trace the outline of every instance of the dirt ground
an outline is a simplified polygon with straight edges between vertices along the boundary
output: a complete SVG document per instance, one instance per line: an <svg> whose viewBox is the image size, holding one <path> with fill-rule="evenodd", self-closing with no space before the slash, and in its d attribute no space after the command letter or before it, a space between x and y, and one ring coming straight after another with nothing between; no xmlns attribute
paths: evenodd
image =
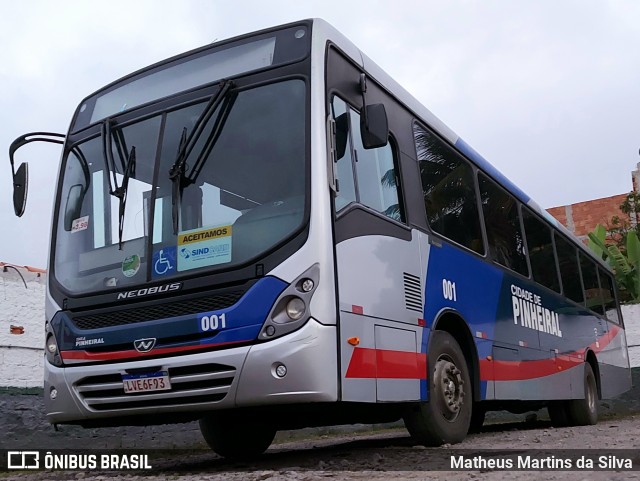
<svg viewBox="0 0 640 481"><path fill-rule="evenodd" d="M599 425L556 429L551 426L544 410L529 415L490 414L482 432L470 436L461 444L430 449L413 444L405 429L394 427L374 432L330 434L317 431L308 438L285 442L288 436L283 436L262 457L250 462L232 462L221 459L203 448L200 440L191 451L174 449L160 453L150 453L152 469L148 471L87 472L40 472L21 476L15 472L0 474L0 479L39 480L61 479L134 480L268 480L316 480L331 479L368 480L375 479L414 480L418 479L463 480L543 479L548 480L623 480L640 479L640 370L634 369L634 389L618 399L601 403L601 415ZM125 431L96 430L86 439L74 431L53 434L51 429L40 432L38 414L25 407L24 400L27 396L0 396L0 417L5 436L1 437L0 445L6 449L15 449L14 443L18 441L45 441L49 434L49 447L37 446L47 450L65 447L64 438L76 438L75 448L89 447L88 439L107 440L112 436L131 436ZM164 442L164 448L175 446L175 435L156 433ZM594 467L578 468L579 458L593 461ZM603 471L595 470L600 462L618 469ZM525 462L530 462L527 470L517 471L518 461ZM548 463L543 470L532 469L538 463ZM463 470L464 463L472 463L472 470ZM14 409L22 398L22 411ZM500 470L510 459L513 466ZM17 419L22 419L21 428L16 430ZM571 461L571 470L558 469L566 466ZM112 443L103 447L124 447ZM632 470L627 469L626 462L632 463ZM36 423L30 431L28 423ZM460 464L452 465L452 457Z"/></svg>

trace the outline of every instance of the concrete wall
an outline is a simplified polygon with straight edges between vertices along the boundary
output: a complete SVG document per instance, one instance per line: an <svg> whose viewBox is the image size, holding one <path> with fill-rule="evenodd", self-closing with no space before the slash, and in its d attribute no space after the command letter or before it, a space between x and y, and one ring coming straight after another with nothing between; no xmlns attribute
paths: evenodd
<svg viewBox="0 0 640 481"><path fill-rule="evenodd" d="M21 267L1 266L0 271L0 387L42 387L43 377L44 333L44 306L46 279L46 274L31 271Z"/></svg>

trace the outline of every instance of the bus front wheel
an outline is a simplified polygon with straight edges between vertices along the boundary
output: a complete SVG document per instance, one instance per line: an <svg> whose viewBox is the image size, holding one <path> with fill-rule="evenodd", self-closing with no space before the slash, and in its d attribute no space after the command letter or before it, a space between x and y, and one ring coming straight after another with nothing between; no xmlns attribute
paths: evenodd
<svg viewBox="0 0 640 481"><path fill-rule="evenodd" d="M217 416L213 415L200 419L200 430L209 447L217 454L223 457L233 459L249 459L264 453L272 443L277 430L271 425L256 423L248 423L236 416L225 414Z"/></svg>
<svg viewBox="0 0 640 481"><path fill-rule="evenodd" d="M404 417L405 424L409 432L415 441L426 446L437 446L447 443L453 444L461 442L465 437L469 429L472 411L472 388L465 358L457 342L449 333L442 331L434 331L430 342L428 358L428 371L429 401L410 407Z"/></svg>

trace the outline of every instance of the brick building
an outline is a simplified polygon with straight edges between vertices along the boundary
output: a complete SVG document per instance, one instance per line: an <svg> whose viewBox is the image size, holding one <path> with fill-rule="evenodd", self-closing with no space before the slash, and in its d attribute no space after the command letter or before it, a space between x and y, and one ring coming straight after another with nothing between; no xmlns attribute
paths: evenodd
<svg viewBox="0 0 640 481"><path fill-rule="evenodd" d="M587 234L593 230L597 224L601 224L607 227L610 223L612 217L617 216L623 219L627 216L620 211L619 205L626 199L627 193L586 201L568 205L553 207L546 210L575 235L584 242L588 241ZM635 170L631 172L632 178L632 190L638 192L640 185L640 162ZM634 220L628 219L633 222Z"/></svg>

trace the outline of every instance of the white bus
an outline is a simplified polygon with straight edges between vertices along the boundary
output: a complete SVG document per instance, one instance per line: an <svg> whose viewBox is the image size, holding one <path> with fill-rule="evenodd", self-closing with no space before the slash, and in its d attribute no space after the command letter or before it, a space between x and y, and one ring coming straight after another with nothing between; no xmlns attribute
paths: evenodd
<svg viewBox="0 0 640 481"><path fill-rule="evenodd" d="M277 430L334 424L383 422L403 419L415 440L428 446L460 442L493 409L527 410L547 407L555 425L596 423L598 399L617 395L631 386L624 328L611 271L337 31L322 20L307 20L212 44L142 69L101 89L80 102L66 135L37 132L20 137L10 147L16 215L25 211L28 167L14 164L15 150L39 139L64 145L54 209L46 310L45 407L49 423L87 426L140 425L198 420L207 443L221 456L251 456L267 450Z"/></svg>

